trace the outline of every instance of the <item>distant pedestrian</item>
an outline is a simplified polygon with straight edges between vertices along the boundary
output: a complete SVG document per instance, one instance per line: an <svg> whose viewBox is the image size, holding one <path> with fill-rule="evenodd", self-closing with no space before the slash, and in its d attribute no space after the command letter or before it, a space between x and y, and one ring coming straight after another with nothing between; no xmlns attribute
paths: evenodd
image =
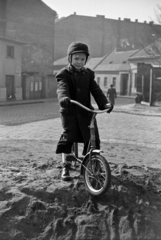
<svg viewBox="0 0 161 240"><path fill-rule="evenodd" d="M112 105L116 104L115 103L115 98L117 98L117 94L115 89L111 83L110 87L107 92L107 97L109 97L109 100Z"/></svg>

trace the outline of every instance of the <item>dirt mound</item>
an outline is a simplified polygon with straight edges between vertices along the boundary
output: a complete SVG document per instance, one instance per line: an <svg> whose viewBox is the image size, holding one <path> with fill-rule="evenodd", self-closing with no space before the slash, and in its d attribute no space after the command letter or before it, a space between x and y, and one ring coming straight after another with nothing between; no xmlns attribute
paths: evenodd
<svg viewBox="0 0 161 240"><path fill-rule="evenodd" d="M110 166L112 173L112 180L111 187L107 193L103 196L98 198L91 197L86 190L84 186L84 180L79 174L79 167L72 171L73 181L65 183L60 180L61 169L59 165L59 161L55 162L51 155L51 150L53 143L49 142L39 143L41 142L22 141L10 142L6 147L6 142L1 143L1 147L0 156L1 158L0 165L0 240L49 240L53 239L78 240L99 240L107 239L112 240L140 240L147 239L152 240L161 239L161 169L153 168L142 165L117 163L117 160L120 156L117 145L107 146L113 150L109 153L114 155L116 162L111 161ZM132 151L126 145L126 154L129 149L129 156ZM143 154L146 148L139 148ZM137 153L136 148L132 146L133 152ZM125 146L120 146L123 155L123 150ZM153 158L157 152L155 149ZM40 152L38 146L41 146Z"/></svg>

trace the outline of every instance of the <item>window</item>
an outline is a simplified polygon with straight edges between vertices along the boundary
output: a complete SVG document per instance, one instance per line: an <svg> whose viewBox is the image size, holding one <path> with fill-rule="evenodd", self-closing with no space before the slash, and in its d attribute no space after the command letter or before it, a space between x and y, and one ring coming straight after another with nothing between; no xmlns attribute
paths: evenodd
<svg viewBox="0 0 161 240"><path fill-rule="evenodd" d="M38 82L36 80L35 85L35 91L38 91Z"/></svg>
<svg viewBox="0 0 161 240"><path fill-rule="evenodd" d="M107 77L104 77L104 87L107 87Z"/></svg>
<svg viewBox="0 0 161 240"><path fill-rule="evenodd" d="M100 77L97 77L97 83L99 86L100 82Z"/></svg>
<svg viewBox="0 0 161 240"><path fill-rule="evenodd" d="M14 58L14 46L7 46L7 57L12 58Z"/></svg>
<svg viewBox="0 0 161 240"><path fill-rule="evenodd" d="M39 81L39 91L43 90L42 89L42 82Z"/></svg>
<svg viewBox="0 0 161 240"><path fill-rule="evenodd" d="M113 82L112 83L115 88L116 85L116 77L113 77Z"/></svg>
<svg viewBox="0 0 161 240"><path fill-rule="evenodd" d="M34 91L34 83L32 81L30 84L30 91Z"/></svg>
<svg viewBox="0 0 161 240"><path fill-rule="evenodd" d="M15 99L15 79L13 75L6 75L6 86L7 100Z"/></svg>

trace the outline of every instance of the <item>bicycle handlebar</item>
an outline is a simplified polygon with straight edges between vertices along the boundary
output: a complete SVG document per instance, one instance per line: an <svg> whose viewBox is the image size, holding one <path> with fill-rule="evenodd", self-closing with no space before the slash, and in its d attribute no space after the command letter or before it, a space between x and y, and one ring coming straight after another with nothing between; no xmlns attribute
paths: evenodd
<svg viewBox="0 0 161 240"><path fill-rule="evenodd" d="M99 114L104 113L108 111L108 109L101 110L95 109L94 110L90 109L89 108L74 100L70 100L70 102L75 104L86 110L90 112ZM105 105L110 107L109 108L110 110L111 104L109 103Z"/></svg>

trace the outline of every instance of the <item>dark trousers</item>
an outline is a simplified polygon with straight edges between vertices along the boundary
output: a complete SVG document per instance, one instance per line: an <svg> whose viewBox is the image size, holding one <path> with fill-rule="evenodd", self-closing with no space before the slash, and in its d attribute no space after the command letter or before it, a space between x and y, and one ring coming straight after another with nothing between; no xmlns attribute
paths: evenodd
<svg viewBox="0 0 161 240"><path fill-rule="evenodd" d="M73 142L70 142L61 140L62 137L63 139L63 137L62 135L57 145L56 152L56 154L64 153L69 154L73 151L72 150ZM86 155L88 149L89 143L90 142L86 142L85 144L84 142L84 146L83 150L82 155ZM100 149L100 139L98 138L96 138L96 148L99 149Z"/></svg>

